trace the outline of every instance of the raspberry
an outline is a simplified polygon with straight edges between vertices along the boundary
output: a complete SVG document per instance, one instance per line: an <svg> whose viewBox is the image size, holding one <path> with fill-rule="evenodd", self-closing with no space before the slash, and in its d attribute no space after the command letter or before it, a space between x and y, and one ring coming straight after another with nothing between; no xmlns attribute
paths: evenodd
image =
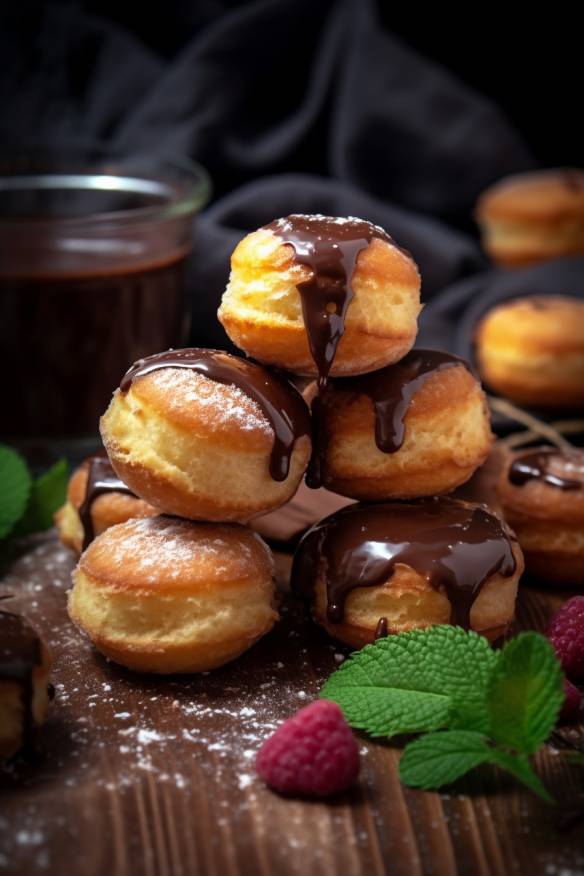
<svg viewBox="0 0 584 876"><path fill-rule="evenodd" d="M302 709L280 726L262 745L256 759L256 768L259 775L269 786L283 794L311 797L323 797L345 790L356 781L359 770L359 753L356 741L337 704L326 700L320 700Z"/></svg>
<svg viewBox="0 0 584 876"><path fill-rule="evenodd" d="M567 601L553 618L546 631L546 635L554 648L566 675L572 681L584 680L584 596L576 596Z"/></svg>
<svg viewBox="0 0 584 876"><path fill-rule="evenodd" d="M564 678L564 685L565 699L560 712L560 721L573 721L578 719L580 712L582 696L579 690L568 680Z"/></svg>

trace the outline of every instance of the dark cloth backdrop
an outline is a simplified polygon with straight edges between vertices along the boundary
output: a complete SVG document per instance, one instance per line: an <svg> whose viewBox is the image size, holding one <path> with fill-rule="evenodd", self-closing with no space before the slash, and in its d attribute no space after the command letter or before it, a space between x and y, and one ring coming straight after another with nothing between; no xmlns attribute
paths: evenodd
<svg viewBox="0 0 584 876"><path fill-rule="evenodd" d="M258 0L241 5L217 2L130 4L25 2L2 11L0 93L0 138L4 147L23 142L79 142L98 139L135 150L161 150L183 153L205 164L213 179L215 196L196 224L196 242L188 273L193 316L192 343L229 345L214 316L228 276L230 251L243 233L290 211L362 216L386 227L395 239L412 252L422 271L424 300L432 302L423 317L421 337L442 346L460 347L455 328L468 325L467 313L479 296L482 308L502 295L525 292L584 289L584 263L576 260L514 274L511 285L499 271L489 270L472 225L472 208L481 190L505 174L538 166L534 152L496 104L392 33L389 10L382 6L382 21L373 0Z"/></svg>

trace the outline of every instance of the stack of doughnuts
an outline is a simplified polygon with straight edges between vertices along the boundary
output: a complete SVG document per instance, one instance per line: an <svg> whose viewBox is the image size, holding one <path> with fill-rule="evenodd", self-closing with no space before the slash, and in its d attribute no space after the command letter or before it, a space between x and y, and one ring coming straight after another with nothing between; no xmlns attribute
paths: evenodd
<svg viewBox="0 0 584 876"><path fill-rule="evenodd" d="M204 349L170 350L136 362L125 375L100 423L108 460L89 460L72 480L67 504L58 517L63 540L82 551L68 605L71 616L106 656L130 668L153 672L194 672L215 668L239 655L269 630L277 619L271 553L259 536L246 526L251 519L284 505L294 494L306 473L309 486L323 485L346 497L384 504L354 504L313 527L301 542L295 562L295 588L311 599L314 618L334 636L359 646L384 633L451 621L496 636L511 622L522 556L506 525L487 509L442 497L467 480L488 455L492 439L484 394L464 360L439 351L413 350L420 307L420 276L414 261L379 227L363 220L292 214L246 236L233 252L231 277L218 314L228 334L250 359ZM317 378L301 395L283 371L292 377Z"/></svg>

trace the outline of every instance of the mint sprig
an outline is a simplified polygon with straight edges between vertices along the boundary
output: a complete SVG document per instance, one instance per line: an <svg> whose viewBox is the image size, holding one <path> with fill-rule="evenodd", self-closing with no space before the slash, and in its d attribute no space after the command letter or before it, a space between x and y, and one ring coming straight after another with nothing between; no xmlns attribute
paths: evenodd
<svg viewBox="0 0 584 876"><path fill-rule="evenodd" d="M53 515L65 501L68 477L68 467L65 460L59 461L34 481L23 457L11 448L0 444L0 539L10 536L20 536L45 529L52 525Z"/></svg>
<svg viewBox="0 0 584 876"><path fill-rule="evenodd" d="M452 626L438 626L427 629L391 636L354 654L328 679L321 692L322 697L336 701L350 725L373 736L390 736L413 732L426 734L406 746L400 762L400 779L411 787L436 788L449 784L480 764L489 763L506 770L543 798L550 801L550 796L530 765L529 759L545 741L556 722L564 697L562 672L552 647L542 635L533 632L522 633L497 653L482 636Z"/></svg>

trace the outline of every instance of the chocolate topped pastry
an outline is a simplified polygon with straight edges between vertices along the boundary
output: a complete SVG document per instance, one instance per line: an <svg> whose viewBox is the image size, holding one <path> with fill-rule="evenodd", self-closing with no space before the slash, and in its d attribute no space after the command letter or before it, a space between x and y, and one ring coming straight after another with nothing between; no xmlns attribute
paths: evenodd
<svg viewBox="0 0 584 876"><path fill-rule="evenodd" d="M311 486L324 485L340 494L360 499L410 498L448 492L468 480L489 453L492 439L486 402L480 386L463 359L442 351L413 349L399 362L372 373L349 378L334 378L322 389L313 406L314 423L314 449L307 482Z"/></svg>
<svg viewBox="0 0 584 876"><path fill-rule="evenodd" d="M295 214L274 221L243 239L233 253L231 277L219 311L219 317L233 341L254 358L298 373L317 376L321 385L329 374L360 374L399 360L412 346L417 332L420 280L416 265L408 254L399 248L382 228L362 219Z"/></svg>
<svg viewBox="0 0 584 876"><path fill-rule="evenodd" d="M48 676L50 663L48 653L35 630L23 617L0 609L0 758L10 757L21 749L33 750L36 744L37 730L46 718L49 701Z"/></svg>
<svg viewBox="0 0 584 876"><path fill-rule="evenodd" d="M394 244L392 240L382 228L364 220L313 215L294 214L270 223L266 228L270 230L284 243L293 246L295 261L310 269L310 278L297 284L301 299L303 318L307 333L310 350L318 373L319 382L326 380L335 357L338 344L344 332L347 310L354 296L352 281L359 253L375 238Z"/></svg>
<svg viewBox="0 0 584 876"><path fill-rule="evenodd" d="M501 472L498 484L498 494L505 517L514 529L525 555L526 567L529 574L550 584L584 585L584 450L575 447L563 450L553 447L540 446L516 451L509 456Z"/></svg>
<svg viewBox="0 0 584 876"><path fill-rule="evenodd" d="M584 486L582 475L583 471L583 463L582 454L576 451L572 457L552 447L540 447L523 452L515 457L509 468L508 476L511 483L517 486L521 486L531 480L539 480L549 485L562 490L582 490ZM564 473L573 472L581 477L569 477Z"/></svg>
<svg viewBox="0 0 584 876"><path fill-rule="evenodd" d="M353 645L362 645L387 631L392 632L449 622L495 637L507 627L513 616L517 581L522 570L521 554L505 524L486 508L446 498L437 498L412 502L349 506L311 528L300 543L293 563L292 586L297 593L312 600L314 617L335 636Z"/></svg>
<svg viewBox="0 0 584 876"><path fill-rule="evenodd" d="M306 468L310 452L310 413L304 400L294 386L283 377L256 364L217 350L190 348L157 354L138 361L127 373L101 421L102 438L115 471L132 491L167 514L203 520L244 521L284 503L294 492Z"/></svg>
<svg viewBox="0 0 584 876"><path fill-rule="evenodd" d="M259 405L274 434L274 440L270 460L270 474L274 480L283 481L288 476L292 451L297 439L310 434L310 422L306 404L290 383L272 372L221 351L199 348L188 348L180 350L171 350L141 359L128 370L120 385L121 392L126 393L137 379L162 368L188 369L221 384L237 387Z"/></svg>
<svg viewBox="0 0 584 876"><path fill-rule="evenodd" d="M116 475L105 453L101 453L88 458L73 473L69 482L66 503L55 515L55 522L61 541L78 553L86 549L93 539L110 526L129 519L156 515L159 511L148 503L138 498Z"/></svg>

